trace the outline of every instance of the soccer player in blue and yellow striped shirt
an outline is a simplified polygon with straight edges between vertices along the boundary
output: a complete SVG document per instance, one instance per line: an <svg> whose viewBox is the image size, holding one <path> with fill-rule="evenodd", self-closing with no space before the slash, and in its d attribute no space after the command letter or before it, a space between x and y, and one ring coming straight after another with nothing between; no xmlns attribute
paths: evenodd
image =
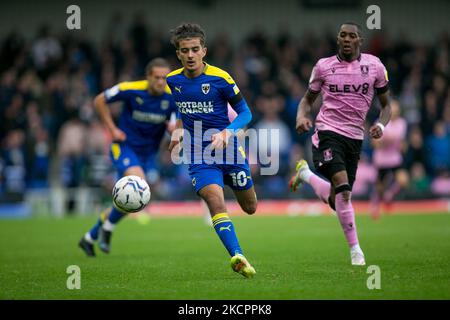
<svg viewBox="0 0 450 320"><path fill-rule="evenodd" d="M154 168L156 155L165 132L167 123L173 113L176 113L176 107L166 83L166 76L170 71L170 67L167 61L161 58L155 58L146 66L146 80L121 83L106 90L95 98L94 103L97 112L105 126L109 129L113 142L110 147L110 158L120 177L131 175L135 175L145 179L147 172ZM97 222L80 240L79 245L88 256L95 256L93 242L99 238L99 247L104 253L109 253L112 232L115 226L126 214L113 207L102 213ZM121 100L124 104L117 126L112 118L108 104Z"/></svg>
<svg viewBox="0 0 450 320"><path fill-rule="evenodd" d="M231 257L231 265L233 270L248 278L253 276L256 272L245 257L238 241L233 224L228 216L224 198L224 185L228 185L233 191L242 209L249 214L253 214L256 210L257 201L248 163L243 148L239 145L236 134L251 121L252 115L245 100L233 79L228 73L203 61L207 50L205 46L205 33L199 25L187 23L179 26L172 31L172 42L176 48L176 53L183 67L170 73L167 77L167 81L178 109L177 127L184 129L175 131L172 135L171 150L183 140L183 151L189 162L189 171L195 191L206 202L212 218L213 225L218 235ZM228 115L228 103L237 113L237 117L230 123Z"/></svg>

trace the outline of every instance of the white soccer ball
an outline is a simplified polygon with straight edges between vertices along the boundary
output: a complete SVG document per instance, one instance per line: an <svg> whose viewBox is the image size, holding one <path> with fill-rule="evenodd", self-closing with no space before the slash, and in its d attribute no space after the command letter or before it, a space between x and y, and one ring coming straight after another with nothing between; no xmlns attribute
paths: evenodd
<svg viewBox="0 0 450 320"><path fill-rule="evenodd" d="M150 188L146 181L140 177L131 175L132 176L126 176L117 181L112 191L113 205L120 211L128 213L131 213L140 211L149 203L151 195Z"/></svg>

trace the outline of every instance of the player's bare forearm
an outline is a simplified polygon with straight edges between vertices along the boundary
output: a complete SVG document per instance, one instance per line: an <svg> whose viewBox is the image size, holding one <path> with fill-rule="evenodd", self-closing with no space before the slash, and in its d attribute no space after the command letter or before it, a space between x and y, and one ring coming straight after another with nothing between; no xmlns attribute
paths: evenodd
<svg viewBox="0 0 450 320"><path fill-rule="evenodd" d="M112 117L104 95L102 92L101 94L97 95L94 101L94 105L95 109L101 120L111 133L112 139L115 143L116 142L126 141L126 134L116 126Z"/></svg>
<svg viewBox="0 0 450 320"><path fill-rule="evenodd" d="M105 97L103 93L100 94L95 97L94 101L94 105L95 109L101 120L110 131L113 131L116 127L106 102Z"/></svg>
<svg viewBox="0 0 450 320"><path fill-rule="evenodd" d="M313 104L318 95L319 94L313 93L309 90L307 90L306 94L301 100L298 107L296 121L296 129L299 134L309 131L312 126L312 122L310 118L310 113L312 108L312 104Z"/></svg>
<svg viewBox="0 0 450 320"><path fill-rule="evenodd" d="M309 117L310 112L311 108L311 105L306 98L307 97L303 97L300 102L298 106L297 114L296 118L297 120L301 118Z"/></svg>
<svg viewBox="0 0 450 320"><path fill-rule="evenodd" d="M381 105L381 109L379 119L379 121L374 125L370 128L369 133L372 138L377 139L381 138L383 135L383 131L385 126L389 123L391 115L391 109L389 97L389 91L383 93L378 95L379 100Z"/></svg>
<svg viewBox="0 0 450 320"><path fill-rule="evenodd" d="M389 91L385 92L385 93L378 95L379 100L381 105L381 110L379 118L379 122L380 122L385 126L387 125L390 120L391 116L391 109L389 97Z"/></svg>

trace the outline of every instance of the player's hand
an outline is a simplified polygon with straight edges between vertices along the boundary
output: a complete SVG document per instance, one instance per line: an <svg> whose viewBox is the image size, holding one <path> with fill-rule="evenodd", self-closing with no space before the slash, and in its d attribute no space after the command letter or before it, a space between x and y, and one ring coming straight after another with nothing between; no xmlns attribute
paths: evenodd
<svg viewBox="0 0 450 320"><path fill-rule="evenodd" d="M369 130L370 137L374 139L378 139L382 137L383 135L383 131L380 126L376 125L373 125Z"/></svg>
<svg viewBox="0 0 450 320"><path fill-rule="evenodd" d="M306 118L298 118L296 122L296 131L300 134L307 132L312 128L312 122L310 119Z"/></svg>
<svg viewBox="0 0 450 320"><path fill-rule="evenodd" d="M123 131L116 127L111 130L112 140L112 141L117 142L122 142L126 140L126 135Z"/></svg>
<svg viewBox="0 0 450 320"><path fill-rule="evenodd" d="M165 122L166 126L166 130L167 130L169 134L173 134L172 133L176 128L176 124L175 122L167 121Z"/></svg>
<svg viewBox="0 0 450 320"><path fill-rule="evenodd" d="M173 130L171 137L171 141L169 145L169 150L171 153L173 149L182 142L183 138L183 130L182 128L178 128L178 129Z"/></svg>
<svg viewBox="0 0 450 320"><path fill-rule="evenodd" d="M212 142L212 148L215 150L220 150L224 149L228 145L229 139L230 138L232 134L230 130L226 129L225 129L220 132L211 136L213 137L211 138Z"/></svg>

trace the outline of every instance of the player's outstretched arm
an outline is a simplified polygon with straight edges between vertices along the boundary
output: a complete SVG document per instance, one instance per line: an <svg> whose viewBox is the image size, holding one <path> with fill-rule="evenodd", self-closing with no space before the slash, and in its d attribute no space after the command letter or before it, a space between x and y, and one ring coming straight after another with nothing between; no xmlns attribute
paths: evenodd
<svg viewBox="0 0 450 320"><path fill-rule="evenodd" d="M377 95L379 99L381 106L381 110L378 122L370 128L369 133L372 139L378 139L382 137L385 126L387 125L390 120L391 114L391 109L389 97L389 91L385 92Z"/></svg>
<svg viewBox="0 0 450 320"><path fill-rule="evenodd" d="M238 98L230 106L236 111L237 115L229 125L225 129L220 132L216 134L212 135L212 149L221 149L225 148L228 144L230 138L233 134L238 135L242 130L252 119L252 114L244 98L238 93Z"/></svg>
<svg viewBox="0 0 450 320"><path fill-rule="evenodd" d="M97 95L94 101L94 105L95 109L101 120L109 130L111 133L113 141L117 142L126 141L126 134L116 126L110 112L108 105L107 105L104 93L100 93L102 94Z"/></svg>
<svg viewBox="0 0 450 320"><path fill-rule="evenodd" d="M312 107L312 105L316 99L319 93L312 92L308 89L305 95L301 100L298 106L296 121L296 131L300 134L307 132L311 129L312 125L312 121L310 118L310 114Z"/></svg>

